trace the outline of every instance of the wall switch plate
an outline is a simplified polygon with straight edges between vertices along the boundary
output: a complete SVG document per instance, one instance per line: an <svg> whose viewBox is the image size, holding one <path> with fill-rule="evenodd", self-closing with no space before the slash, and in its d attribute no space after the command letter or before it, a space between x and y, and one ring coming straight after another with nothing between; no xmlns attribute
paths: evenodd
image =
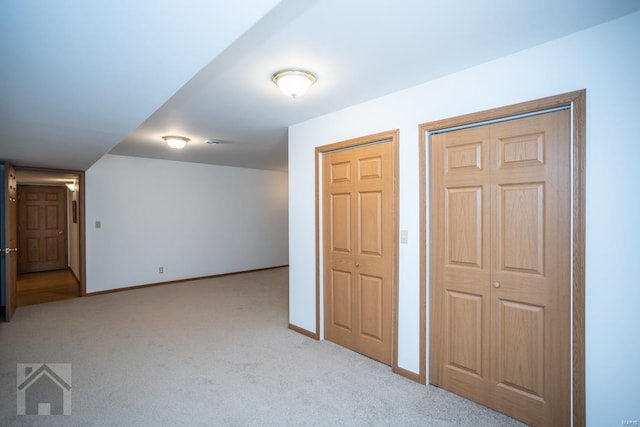
<svg viewBox="0 0 640 427"><path fill-rule="evenodd" d="M400 243L403 244L407 244L408 242L408 230L401 230L400 233Z"/></svg>
<svg viewBox="0 0 640 427"><path fill-rule="evenodd" d="M159 267L159 273L162 274L164 273L164 269L163 267Z"/></svg>

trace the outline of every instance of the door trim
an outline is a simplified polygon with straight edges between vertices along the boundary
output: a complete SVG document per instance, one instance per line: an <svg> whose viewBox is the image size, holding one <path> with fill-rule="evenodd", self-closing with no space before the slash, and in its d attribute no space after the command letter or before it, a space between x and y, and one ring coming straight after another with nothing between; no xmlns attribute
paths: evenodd
<svg viewBox="0 0 640 427"><path fill-rule="evenodd" d="M392 337L391 362L392 372L404 375L405 371L397 367L398 339L398 262L399 257L398 238L398 210L399 202L398 155L398 143L399 131L397 130L388 131L326 145L315 148L315 203L316 277L316 331L308 335L318 340L321 336L321 312L323 308L320 303L322 292L321 274L322 264L322 236L320 232L322 222L321 201L322 194L321 181L322 159L323 154L333 151L352 148L385 140L392 144L394 174L393 175L393 239L393 249L392 260L393 264L392 283L392 304L391 329Z"/></svg>
<svg viewBox="0 0 640 427"><path fill-rule="evenodd" d="M85 193L85 171L55 169L32 167L28 167L14 166L17 171L26 171L41 172L53 175L60 174L73 174L78 176L78 207L79 213L78 217L79 239L79 252L80 260L79 264L80 274L79 280L80 284L80 296L87 296L86 287L86 216Z"/></svg>
<svg viewBox="0 0 640 427"><path fill-rule="evenodd" d="M519 115L565 106L570 107L572 112L571 150L572 162L571 180L573 233L571 266L572 274L572 364L571 369L572 373L571 396L573 426L586 426L585 397L585 320L584 316L585 292L585 184L586 89L559 95L431 122L419 125L419 174L420 208L420 364L419 379L421 383L426 384L426 343L427 287L431 280L428 274L428 258L430 244L427 239L429 207L427 203L428 179L427 172L428 168L427 160L429 133L449 128L508 118Z"/></svg>

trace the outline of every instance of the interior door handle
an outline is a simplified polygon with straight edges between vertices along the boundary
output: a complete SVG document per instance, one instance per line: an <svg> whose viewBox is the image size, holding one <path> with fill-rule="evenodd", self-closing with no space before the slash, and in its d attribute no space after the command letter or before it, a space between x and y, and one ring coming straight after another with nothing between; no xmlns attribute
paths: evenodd
<svg viewBox="0 0 640 427"><path fill-rule="evenodd" d="M18 250L18 248L0 248L0 253L4 252L4 253L8 254L12 252L17 252Z"/></svg>

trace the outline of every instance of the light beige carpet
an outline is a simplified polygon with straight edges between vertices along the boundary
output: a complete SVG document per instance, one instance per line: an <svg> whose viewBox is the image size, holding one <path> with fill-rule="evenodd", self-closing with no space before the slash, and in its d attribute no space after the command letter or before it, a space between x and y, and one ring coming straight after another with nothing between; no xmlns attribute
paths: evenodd
<svg viewBox="0 0 640 427"><path fill-rule="evenodd" d="M0 324L0 425L87 426L286 426L383 426L511 426L520 424L512 419L437 388L418 384L392 373L390 367L326 341L314 341L287 328L288 268L277 269L161 286L19 308L12 322ZM17 363L70 363L72 367L72 416L16 415Z"/></svg>

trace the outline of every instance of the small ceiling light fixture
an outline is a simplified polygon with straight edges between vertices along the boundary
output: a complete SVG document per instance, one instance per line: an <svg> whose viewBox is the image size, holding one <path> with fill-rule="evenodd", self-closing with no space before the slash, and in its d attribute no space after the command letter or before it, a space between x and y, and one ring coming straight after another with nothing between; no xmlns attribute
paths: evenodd
<svg viewBox="0 0 640 427"><path fill-rule="evenodd" d="M190 140L190 139L185 137L179 136L163 136L162 139L166 142L168 146L174 149L181 149L185 147L186 145Z"/></svg>
<svg viewBox="0 0 640 427"><path fill-rule="evenodd" d="M310 72L302 70L284 70L276 73L272 76L272 80L285 95L295 98L304 95L308 90L316 81L316 77Z"/></svg>

